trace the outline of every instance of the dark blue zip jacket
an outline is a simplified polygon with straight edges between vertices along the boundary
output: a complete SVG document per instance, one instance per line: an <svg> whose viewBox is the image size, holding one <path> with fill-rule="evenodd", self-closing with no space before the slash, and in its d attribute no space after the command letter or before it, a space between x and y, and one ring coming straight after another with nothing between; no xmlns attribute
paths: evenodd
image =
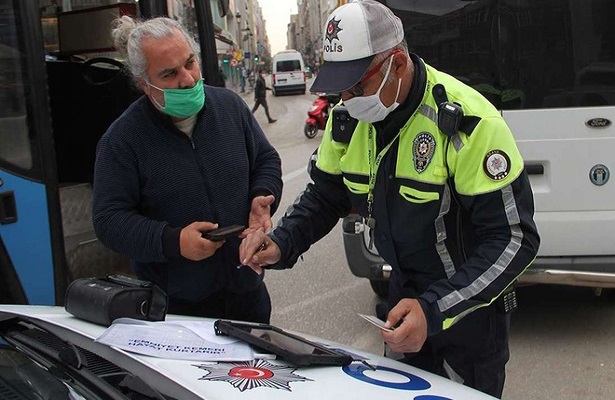
<svg viewBox="0 0 615 400"><path fill-rule="evenodd" d="M196 262L183 258L179 252L179 233L182 228L196 221L216 222L221 227L233 224L247 224L252 199L259 195L273 194L277 200L272 206L272 213L276 211L282 190L280 157L266 138L244 101L233 92L221 88L205 86L206 99L204 108L200 111L191 139L173 125L171 119L154 108L145 95L133 103L109 128L98 144L94 181L93 220L96 233L103 244L132 258L135 271L140 278L153 281L166 290L170 297L198 301L223 288L239 293L255 289L263 279L248 268L237 269L239 239L229 239L212 257Z"/></svg>

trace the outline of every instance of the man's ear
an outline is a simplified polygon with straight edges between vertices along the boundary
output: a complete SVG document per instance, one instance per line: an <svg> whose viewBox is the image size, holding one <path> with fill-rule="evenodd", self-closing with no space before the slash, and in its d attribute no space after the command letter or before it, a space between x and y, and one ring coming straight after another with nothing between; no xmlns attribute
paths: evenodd
<svg viewBox="0 0 615 400"><path fill-rule="evenodd" d="M408 58L404 53L399 53L394 55L393 56L393 62L392 69L394 72L396 76L403 76L408 68L409 59Z"/></svg>
<svg viewBox="0 0 615 400"><path fill-rule="evenodd" d="M139 78L138 77L137 82L143 92L147 95L151 94L150 93L151 88L150 87L143 78Z"/></svg>

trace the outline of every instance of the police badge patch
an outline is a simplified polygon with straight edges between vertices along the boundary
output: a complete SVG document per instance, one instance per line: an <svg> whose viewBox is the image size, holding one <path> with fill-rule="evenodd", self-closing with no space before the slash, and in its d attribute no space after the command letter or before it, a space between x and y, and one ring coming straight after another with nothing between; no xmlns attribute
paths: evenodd
<svg viewBox="0 0 615 400"><path fill-rule="evenodd" d="M434 137L430 133L426 132L422 132L413 140L413 156L415 169L419 173L423 172L427 167L431 160L434 154L435 150L436 143Z"/></svg>
<svg viewBox="0 0 615 400"><path fill-rule="evenodd" d="M511 165L510 164L510 158L504 151L496 149L488 152L485 157L483 167L485 173L490 179L498 181L503 179L507 177L510 172Z"/></svg>
<svg viewBox="0 0 615 400"><path fill-rule="evenodd" d="M327 24L325 36L325 39L329 41L329 43L332 43L333 39L335 39L339 40L338 33L343 30L339 27L339 22L340 24L341 20L337 20L333 17Z"/></svg>

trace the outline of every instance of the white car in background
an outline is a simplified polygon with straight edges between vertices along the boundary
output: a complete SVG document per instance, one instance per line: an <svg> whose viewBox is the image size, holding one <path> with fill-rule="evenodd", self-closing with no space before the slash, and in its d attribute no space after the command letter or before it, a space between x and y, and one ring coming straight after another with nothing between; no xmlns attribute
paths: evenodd
<svg viewBox="0 0 615 400"><path fill-rule="evenodd" d="M284 93L289 93L306 94L306 79L305 64L301 53L295 50L285 50L275 54L272 61L272 91L275 96Z"/></svg>
<svg viewBox="0 0 615 400"><path fill-rule="evenodd" d="M288 399L419 400L488 400L492 397L446 379L393 360L323 340L303 335L308 340L317 341L329 347L341 349L366 360L373 369L360 362L354 362L345 366L322 366L302 367L294 366L281 359L258 359L245 362L210 362L160 358L132 353L94 341L105 331L106 327L83 321L69 314L62 307L42 306L0 305L0 399L173 399L184 400L199 399L218 400L241 399ZM166 321L208 321L191 317L167 315Z"/></svg>

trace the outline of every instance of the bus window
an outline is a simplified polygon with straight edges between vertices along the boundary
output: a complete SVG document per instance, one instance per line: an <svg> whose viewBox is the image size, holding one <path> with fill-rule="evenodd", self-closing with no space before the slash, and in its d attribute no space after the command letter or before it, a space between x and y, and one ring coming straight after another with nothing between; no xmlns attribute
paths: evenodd
<svg viewBox="0 0 615 400"><path fill-rule="evenodd" d="M49 101L59 183L63 185L92 182L96 144L111 123L138 97L139 93L121 69L122 65L118 52L114 49L110 31L112 21L123 15L137 16L137 5L133 2L125 2L111 5L106 0L75 0L62 2L62 8L55 6L44 7L45 0L40 0L42 12L41 21L45 53L45 62L48 81Z"/></svg>
<svg viewBox="0 0 615 400"><path fill-rule="evenodd" d="M3 14L0 18L0 53L0 160L14 166L27 170L32 168L32 158L26 118L26 110L25 103L21 54L18 47L16 27L10 2L3 1Z"/></svg>

